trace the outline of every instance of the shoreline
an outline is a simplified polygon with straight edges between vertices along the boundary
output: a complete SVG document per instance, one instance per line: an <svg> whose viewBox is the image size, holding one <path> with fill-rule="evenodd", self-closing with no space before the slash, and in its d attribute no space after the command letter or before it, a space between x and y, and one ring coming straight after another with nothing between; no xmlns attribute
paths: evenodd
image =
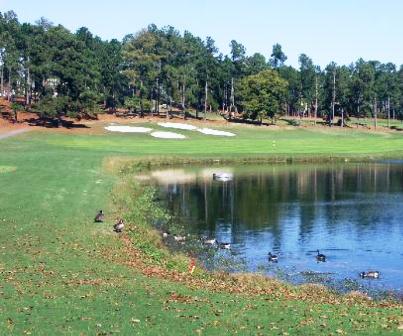
<svg viewBox="0 0 403 336"><path fill-rule="evenodd" d="M351 303L357 300L361 303L373 305L391 304L400 307L403 302L398 292L391 296L385 296L375 300L364 292L354 290L343 293L320 284L305 283L301 284L293 284L282 280L257 273L244 272L236 273L220 273L208 271L198 265L196 275L202 282L208 280L213 282L218 280L231 283L235 281L241 290L230 289L230 292L249 294L256 291L253 287L254 281L263 287L282 287L281 291L290 289L296 299L310 300L305 291L320 288L320 299L316 295L314 300L324 302L334 302L334 300ZM149 158L145 161L141 159L125 158L116 166L116 161L114 165L117 169L121 180L129 179L131 184L135 184L136 193L142 193L152 187L143 181L131 181L130 176L134 174L141 174L155 168L161 167L168 168L176 168L180 165L209 164L214 164L218 165L231 163L246 164L268 164L291 165L297 163L315 163L319 162L306 157L300 158L296 161L278 161L277 158L262 157L258 158L244 158L240 160L235 158L221 160L182 158L174 162L158 158ZM142 227L142 237L149 235L150 239L149 243L154 245L153 251L148 257L159 253L158 267L166 263L176 263L176 257L180 260L173 268L155 270L150 273L156 275L167 271L179 271L180 275L169 274L163 277L175 281L179 280L188 285L194 286L195 277L188 277L186 273L186 265L192 257L181 252L176 253L163 242L161 233L154 225L149 224ZM130 231L129 237L125 237L125 249L130 248L130 244L141 251L145 246L132 241L140 236L132 235ZM342 158L332 158L328 161L324 162L322 157L321 163L365 163L378 161L372 159L365 161L360 160L346 161ZM259 295L273 294L272 288L268 293L263 288L259 288ZM147 208L155 206L159 207L150 197ZM240 285L240 279L247 280L244 286ZM140 225L128 222L137 229ZM207 288L211 290L209 282L207 282ZM151 247L147 243L147 250ZM163 257L168 259L160 261ZM114 157L108 159L114 161ZM166 209L160 209L166 213ZM221 287L226 287L222 283Z"/></svg>

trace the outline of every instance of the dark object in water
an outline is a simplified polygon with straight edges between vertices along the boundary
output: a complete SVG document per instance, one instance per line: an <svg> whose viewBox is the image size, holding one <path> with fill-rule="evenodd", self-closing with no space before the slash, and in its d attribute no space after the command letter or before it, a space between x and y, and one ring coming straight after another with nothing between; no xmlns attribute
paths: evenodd
<svg viewBox="0 0 403 336"><path fill-rule="evenodd" d="M316 260L319 262L326 262L326 257L325 255L320 253L318 249L317 252Z"/></svg>
<svg viewBox="0 0 403 336"><path fill-rule="evenodd" d="M221 242L218 244L219 248L224 249L231 249L231 245L232 244L228 243Z"/></svg>
<svg viewBox="0 0 403 336"><path fill-rule="evenodd" d="M103 210L99 210L99 211L96 215L94 221L98 223L100 223L104 222L104 215Z"/></svg>
<svg viewBox="0 0 403 336"><path fill-rule="evenodd" d="M365 278L378 279L380 275L380 272L376 271L369 271L367 272L361 272L360 275L361 278Z"/></svg>
<svg viewBox="0 0 403 336"><path fill-rule="evenodd" d="M277 263L278 261L278 256L273 254L270 252L268 254L268 258L269 262L273 262Z"/></svg>
<svg viewBox="0 0 403 336"><path fill-rule="evenodd" d="M231 173L227 173L221 172L223 173L213 173L213 180L216 181L227 182L232 180L233 179L233 175Z"/></svg>

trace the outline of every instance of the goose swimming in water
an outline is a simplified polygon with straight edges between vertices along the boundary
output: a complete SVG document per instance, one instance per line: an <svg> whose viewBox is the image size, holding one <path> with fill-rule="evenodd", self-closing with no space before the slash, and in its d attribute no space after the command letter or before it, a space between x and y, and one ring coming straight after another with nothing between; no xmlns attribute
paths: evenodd
<svg viewBox="0 0 403 336"><path fill-rule="evenodd" d="M231 181L233 179L233 175L230 173L226 173L222 172L224 173L213 173L213 180L218 181L224 182Z"/></svg>
<svg viewBox="0 0 403 336"><path fill-rule="evenodd" d="M361 272L360 275L361 278L367 278L378 279L380 275L380 272L376 271L369 271L367 272Z"/></svg>
<svg viewBox="0 0 403 336"><path fill-rule="evenodd" d="M116 221L116 222L113 227L114 227L114 231L118 233L121 233L123 231L124 227L124 223L123 219L119 218Z"/></svg>
<svg viewBox="0 0 403 336"><path fill-rule="evenodd" d="M326 260L326 256L323 254L319 253L319 250L317 250L317 254L316 259L318 262L325 262Z"/></svg>
<svg viewBox="0 0 403 336"><path fill-rule="evenodd" d="M278 256L273 254L270 252L269 252L268 256L269 262L278 262Z"/></svg>
<svg viewBox="0 0 403 336"><path fill-rule="evenodd" d="M104 215L103 210L99 210L99 211L96 215L94 221L98 223L102 223L104 220Z"/></svg>
<svg viewBox="0 0 403 336"><path fill-rule="evenodd" d="M218 246L222 249L231 249L231 245L230 243L220 242Z"/></svg>

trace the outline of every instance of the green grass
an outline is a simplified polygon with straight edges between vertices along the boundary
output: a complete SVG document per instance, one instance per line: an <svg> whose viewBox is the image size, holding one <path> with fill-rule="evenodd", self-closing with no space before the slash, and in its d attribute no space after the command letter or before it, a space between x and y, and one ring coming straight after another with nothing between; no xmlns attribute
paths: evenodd
<svg viewBox="0 0 403 336"><path fill-rule="evenodd" d="M133 155L163 155L216 156L224 157L247 156L294 157L298 156L325 157L346 157L399 156L403 153L403 136L398 133L371 133L367 131L358 131L347 129L333 129L321 128L317 130L309 129L289 129L266 127L233 125L225 129L234 133L238 136L232 138L208 136L197 132L177 130L189 138L184 140L164 140L152 138L147 134L128 135L124 134L107 134L109 135L63 137L55 135L49 136L46 140L48 144L72 149L83 149ZM150 126L148 123L143 126Z"/></svg>
<svg viewBox="0 0 403 336"><path fill-rule="evenodd" d="M364 132L285 130L268 131L263 128L233 126L229 129L238 134L232 139L214 138L192 132L180 132L190 136L186 141L158 140L145 135L68 135L33 132L0 141L0 167L13 167L0 175L0 335L59 335L112 335L187 335L196 334L217 335L230 334L253 335L279 335L352 334L359 335L382 334L399 334L397 327L402 308L375 307L366 304L336 305L311 301L301 301L268 295L231 294L192 288L176 282L142 275L140 271L106 259L103 251L121 251L121 241L111 232L111 224L95 224L91 221L99 208L112 212L112 190L120 178L104 169L105 157L124 156L151 159L156 157L225 158L311 156L330 157L402 156L403 138L398 134L372 134Z"/></svg>

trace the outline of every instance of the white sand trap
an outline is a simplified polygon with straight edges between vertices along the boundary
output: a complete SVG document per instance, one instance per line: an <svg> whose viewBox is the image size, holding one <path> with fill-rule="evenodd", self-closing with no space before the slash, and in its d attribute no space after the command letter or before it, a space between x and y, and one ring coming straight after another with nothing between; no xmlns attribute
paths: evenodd
<svg viewBox="0 0 403 336"><path fill-rule="evenodd" d="M224 136L231 137L236 135L236 134L228 132L222 131L206 128L201 128L203 129L198 129L198 131L204 134L209 135Z"/></svg>
<svg viewBox="0 0 403 336"><path fill-rule="evenodd" d="M132 133L147 133L152 131L152 129L150 128L142 127L124 126L106 126L105 129L112 132Z"/></svg>
<svg viewBox="0 0 403 336"><path fill-rule="evenodd" d="M151 136L158 138L169 139L184 139L187 137L183 135L178 133L170 132L157 131L152 133L151 132Z"/></svg>
<svg viewBox="0 0 403 336"><path fill-rule="evenodd" d="M158 123L159 126L167 128L172 128L186 130L195 130L198 128L192 125L181 123L176 123L166 122L164 123Z"/></svg>

